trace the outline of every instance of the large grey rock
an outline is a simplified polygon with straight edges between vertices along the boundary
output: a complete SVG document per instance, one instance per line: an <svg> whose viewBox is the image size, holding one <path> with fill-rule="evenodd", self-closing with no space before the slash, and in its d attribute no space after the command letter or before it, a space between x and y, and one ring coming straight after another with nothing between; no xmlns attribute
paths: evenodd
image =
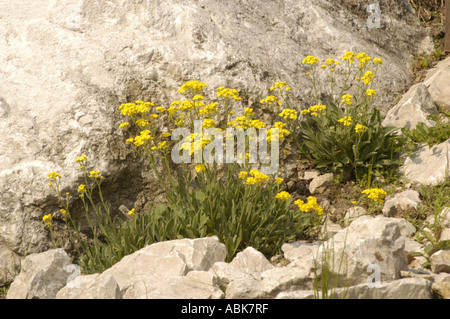
<svg viewBox="0 0 450 319"><path fill-rule="evenodd" d="M422 122L431 127L437 124L426 117L429 115L437 115L438 111L432 98L425 84L419 83L412 86L409 90L393 108L388 111L385 118L382 123L383 126L407 127L411 129L415 128L418 123Z"/></svg>
<svg viewBox="0 0 450 319"><path fill-rule="evenodd" d="M20 273L11 284L6 297L8 299L54 299L59 290L65 286L70 281L72 274L71 259L63 249L54 249L41 253L31 254L22 260Z"/></svg>
<svg viewBox="0 0 450 319"><path fill-rule="evenodd" d="M180 277L184 276L191 271L208 271L215 262L224 262L226 255L225 246L219 242L217 237L212 237L193 239L183 239L156 243L143 248L130 255L125 256L122 260L103 272L114 277L120 287L123 298L133 298L142 297L146 287L157 287L162 284L158 281L174 277Z"/></svg>
<svg viewBox="0 0 450 319"><path fill-rule="evenodd" d="M44 251L50 247L48 234L41 221L42 216L58 204L48 186L47 174L55 170L63 175L61 190L76 193L76 186L81 181L75 159L85 153L95 167L105 175L104 194L114 210L122 204L139 209L156 194L154 176L145 175L146 167L134 159L116 129L120 119L116 108L122 103L142 99L166 105L176 96L176 91L184 81L195 79L204 81L211 89L206 95L213 95L216 87L224 85L238 89L243 97L242 106L259 106L259 101L268 94L268 88L281 79L292 84L292 104L309 106L312 89L306 74L307 68L301 64L303 58L310 54L325 58L339 58L345 51L366 52L371 56L384 58L384 65L379 72L376 105L385 110L409 82L409 63L417 52L433 49L431 38L420 25L408 1L383 1L380 29L367 28L367 5L348 0L331 2L323 0L285 1L258 0L254 2L206 0L122 1L116 0L101 2L86 0L0 0L0 117L0 243L20 254L24 255L30 242L30 252ZM328 83L323 72L317 82ZM325 100L328 93L320 86L321 95Z"/></svg>
<svg viewBox="0 0 450 319"><path fill-rule="evenodd" d="M113 276L106 274L92 274L90 275L84 275L74 279L67 285L58 291L55 298L58 299L122 299L122 295L120 291L120 288Z"/></svg>
<svg viewBox="0 0 450 319"><path fill-rule="evenodd" d="M252 247L248 247L241 252L239 252L231 262L230 264L237 267L254 271L259 272L263 272L273 268L273 265L267 260L263 254Z"/></svg>
<svg viewBox="0 0 450 319"><path fill-rule="evenodd" d="M450 139L446 141L430 148L428 145L422 147L409 156L406 156L400 170L409 181L412 182L430 186L442 184L445 181L446 171L450 171L450 162L446 160L450 157Z"/></svg>
<svg viewBox="0 0 450 319"><path fill-rule="evenodd" d="M342 230L320 247L315 258L318 268L325 263L333 266L330 271L336 278L340 276L343 282L350 280L352 285L355 285L366 282L369 275L368 271L375 267L378 269L381 281L392 281L400 278L400 271L407 268L407 260L405 252L405 238L401 233L398 219L379 217L362 216L351 223L350 226Z"/></svg>

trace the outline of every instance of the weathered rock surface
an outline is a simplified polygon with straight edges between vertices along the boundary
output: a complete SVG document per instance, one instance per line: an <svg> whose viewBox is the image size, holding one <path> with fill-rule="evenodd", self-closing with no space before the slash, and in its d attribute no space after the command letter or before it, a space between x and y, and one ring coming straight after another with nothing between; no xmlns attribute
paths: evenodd
<svg viewBox="0 0 450 319"><path fill-rule="evenodd" d="M113 276L106 274L94 274L90 275L86 275L80 276L58 291L56 295L56 299L122 299L122 295L120 291L120 288Z"/></svg>
<svg viewBox="0 0 450 319"><path fill-rule="evenodd" d="M408 2L383 1L380 29L367 27L367 5L348 0L334 1L277 1L259 0L255 2L205 0L199 1L117 1L99 2L84 0L56 0L14 1L0 0L0 27L0 133L3 137L0 142L0 244L21 255L28 251L37 252L49 249L49 237L41 221L43 215L56 208L57 201L48 187L47 174L54 170L63 175L61 192L74 191L81 180L74 160L84 153L105 176L104 193L115 211L121 204L138 209L154 198L156 192L144 190L152 185L153 177L144 174L144 167L133 157L116 130L119 119L117 108L121 103L142 99L165 105L173 99L177 88L185 81L195 79L204 81L212 90L223 84L240 90L244 106L256 106L276 80L288 81L294 89L291 100L299 105L310 103L312 88L305 74L306 68L301 62L309 53L324 58L338 58L347 50L366 52L371 56L383 58L385 66L379 70L377 105L385 110L409 82L409 62L414 54L432 49L431 37L420 25ZM317 82L327 83L324 73ZM324 100L328 93L320 86Z"/></svg>
<svg viewBox="0 0 450 319"><path fill-rule="evenodd" d="M54 249L41 253L31 254L22 260L20 273L15 279L8 290L7 299L54 299L59 290L65 286L68 282L72 273L71 270L71 259L63 249Z"/></svg>
<svg viewBox="0 0 450 319"><path fill-rule="evenodd" d="M422 147L409 156L406 156L403 164L400 168L400 170L405 176L411 182L432 186L441 184L445 181L446 171L450 171L450 162L447 162L447 158L450 158L450 139L446 141L430 148L428 145Z"/></svg>
<svg viewBox="0 0 450 319"><path fill-rule="evenodd" d="M392 217L403 210L405 211L418 208L417 207L421 202L419 196L421 195L417 191L413 190L407 190L397 194L392 198L387 199L382 210L384 216L388 217Z"/></svg>
<svg viewBox="0 0 450 319"><path fill-rule="evenodd" d="M432 69L428 71L425 79L423 83L428 87L429 92L436 104L437 104L445 110L450 111L450 89L448 83L450 83L450 57L439 63Z"/></svg>
<svg viewBox="0 0 450 319"><path fill-rule="evenodd" d="M436 124L427 118L428 115L437 115L438 111L426 85L422 83L419 83L412 86L405 95L404 94L396 106L390 109L387 113L385 118L382 123L383 126L394 126L400 128L405 127L405 126L411 129L415 128L418 123L422 122L429 126L433 126Z"/></svg>
<svg viewBox="0 0 450 319"><path fill-rule="evenodd" d="M448 250L439 250L430 257L431 264L431 268L433 272L437 273L441 272L445 272L450 273L450 251Z"/></svg>

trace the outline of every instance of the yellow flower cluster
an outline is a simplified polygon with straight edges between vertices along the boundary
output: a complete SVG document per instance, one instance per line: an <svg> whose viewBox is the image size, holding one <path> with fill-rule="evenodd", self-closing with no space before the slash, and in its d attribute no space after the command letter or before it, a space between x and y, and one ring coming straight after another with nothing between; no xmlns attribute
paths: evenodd
<svg viewBox="0 0 450 319"><path fill-rule="evenodd" d="M205 137L207 136L202 133L201 134L197 133L191 133L191 135L187 137L186 137L185 141L181 146L180 150L184 149L189 151L190 155L195 154L196 154L204 149L211 141Z"/></svg>
<svg viewBox="0 0 450 319"><path fill-rule="evenodd" d="M100 171L98 170L93 170L88 173L90 174L89 177L92 178L99 178L100 176Z"/></svg>
<svg viewBox="0 0 450 319"><path fill-rule="evenodd" d="M372 58L368 56L365 52L361 52L361 53L356 54L356 56L355 56L359 61L360 62L359 67L362 67L368 63Z"/></svg>
<svg viewBox="0 0 450 319"><path fill-rule="evenodd" d="M135 114L142 113L147 113L151 107L155 105L150 102L145 102L138 100L134 102L136 103L126 103L119 106L119 110L121 110L121 114L125 116L134 116Z"/></svg>
<svg viewBox="0 0 450 319"><path fill-rule="evenodd" d="M303 59L302 64L311 64L309 65L317 64L320 60L320 59L311 55L308 55L307 57Z"/></svg>
<svg viewBox="0 0 450 319"><path fill-rule="evenodd" d="M167 143L167 141L162 141L164 142L160 142L159 141L158 146L155 146L151 147L151 150L161 150L166 149L168 148Z"/></svg>
<svg viewBox="0 0 450 319"><path fill-rule="evenodd" d="M307 199L307 203L305 203L301 200L299 199L294 202L294 204L298 206L301 211L306 212L316 211L319 214L317 215L322 215L324 211L322 207L321 206L317 204L317 200L315 197L311 196L310 195Z"/></svg>
<svg viewBox="0 0 450 319"><path fill-rule="evenodd" d="M128 212L128 215L133 216L135 215L135 209L134 208L132 209Z"/></svg>
<svg viewBox="0 0 450 319"><path fill-rule="evenodd" d="M352 125L352 121L353 121L351 117L352 116L345 116L345 117L338 120L338 122L343 123L343 125L347 126L351 126Z"/></svg>
<svg viewBox="0 0 450 319"><path fill-rule="evenodd" d="M353 104L352 97L353 99L352 95L348 94L344 94L342 97L342 102L348 105L352 105Z"/></svg>
<svg viewBox="0 0 450 319"><path fill-rule="evenodd" d="M358 78L355 80L359 80L363 81L364 84L370 84L372 82L375 75L372 71L368 70L369 71L366 71L362 78Z"/></svg>
<svg viewBox="0 0 450 319"><path fill-rule="evenodd" d="M80 193L80 195L78 196L82 197L85 195L83 194L87 192L86 186L84 184L80 184L82 185L79 185L78 189L78 193Z"/></svg>
<svg viewBox="0 0 450 319"><path fill-rule="evenodd" d="M372 89L368 89L366 90L366 94L367 96L371 96L375 97L376 95L376 91Z"/></svg>
<svg viewBox="0 0 450 319"><path fill-rule="evenodd" d="M266 124L263 122L259 120L251 120L249 124L249 126L256 129L260 129L266 127Z"/></svg>
<svg viewBox="0 0 450 319"><path fill-rule="evenodd" d="M205 83L193 80L191 81L189 81L183 84L178 91L178 92L183 93L185 93L191 90L195 92L201 92L206 85Z"/></svg>
<svg viewBox="0 0 450 319"><path fill-rule="evenodd" d="M206 166L203 164L199 164L195 166L195 168L196 172L200 172L206 170Z"/></svg>
<svg viewBox="0 0 450 319"><path fill-rule="evenodd" d="M283 140L285 137L286 136L290 135L292 133L290 131L284 128L287 124L282 122L275 122L274 125L274 127L268 130L267 131L267 141L270 142L271 142L275 135L274 133L273 135L275 129L278 129L278 134L279 140Z"/></svg>
<svg viewBox="0 0 450 319"><path fill-rule="evenodd" d="M283 109L279 116L285 119L297 120L297 111L293 109Z"/></svg>
<svg viewBox="0 0 450 319"><path fill-rule="evenodd" d="M154 138L149 130L142 130L139 135L134 138L134 143L136 147L140 147L141 146L148 140L153 140Z"/></svg>
<svg viewBox="0 0 450 319"><path fill-rule="evenodd" d="M361 124L357 124L355 127L355 131L358 133L363 133L369 128Z"/></svg>
<svg viewBox="0 0 450 319"><path fill-rule="evenodd" d="M364 190L363 189L362 193L367 195L367 197L375 201L377 201L380 203L384 203L384 198L385 198L387 194L383 189L375 188L372 188Z"/></svg>
<svg viewBox="0 0 450 319"><path fill-rule="evenodd" d="M215 90L219 91L216 93L217 97L229 98L230 97L237 101L241 100L241 96L240 98L239 95L238 91L234 89L226 88L223 86L220 87Z"/></svg>
<svg viewBox="0 0 450 319"><path fill-rule="evenodd" d="M239 174L239 178L244 179L245 179L245 184L250 185L261 185L265 182L269 181L269 176L260 172L256 169L252 169L249 174L250 174L250 177L246 177L248 176L247 172L240 172Z"/></svg>
<svg viewBox="0 0 450 319"><path fill-rule="evenodd" d="M277 101L278 99L278 98L272 95L267 96L265 99L260 100L261 105L262 104L267 103L270 105L272 105L272 103Z"/></svg>
<svg viewBox="0 0 450 319"><path fill-rule="evenodd" d="M280 191L282 192L277 193L275 197L277 199L285 200L286 201L291 198L291 196L288 192L284 191Z"/></svg>
<svg viewBox="0 0 450 319"><path fill-rule="evenodd" d="M44 215L43 218L44 223L49 227L53 226L52 225L52 215L50 214L46 214L48 215Z"/></svg>
<svg viewBox="0 0 450 319"><path fill-rule="evenodd" d="M351 52L352 51L349 51L345 52L342 58L343 61L349 61L349 63L353 63L353 61L355 57L355 53Z"/></svg>
<svg viewBox="0 0 450 319"><path fill-rule="evenodd" d="M324 105L314 105L307 109L301 111L301 114L307 115L305 114L310 114L313 116L318 116L320 113L320 115L324 114L322 113L326 108L326 106Z"/></svg>
<svg viewBox="0 0 450 319"><path fill-rule="evenodd" d="M218 104L218 102L215 102L204 106L199 109L199 114L205 116L210 116L218 112L217 106Z"/></svg>
<svg viewBox="0 0 450 319"><path fill-rule="evenodd" d="M61 174L54 172L52 172L48 174L48 177L54 180L56 180L56 178L61 178Z"/></svg>
<svg viewBox="0 0 450 319"><path fill-rule="evenodd" d="M216 124L216 122L212 119L206 119L203 121L202 128L205 129L206 129L214 127Z"/></svg>
<svg viewBox="0 0 450 319"><path fill-rule="evenodd" d="M270 89L270 91L277 89L281 92L284 88L285 91L290 91L291 89L291 88L288 83L280 81L277 81Z"/></svg>

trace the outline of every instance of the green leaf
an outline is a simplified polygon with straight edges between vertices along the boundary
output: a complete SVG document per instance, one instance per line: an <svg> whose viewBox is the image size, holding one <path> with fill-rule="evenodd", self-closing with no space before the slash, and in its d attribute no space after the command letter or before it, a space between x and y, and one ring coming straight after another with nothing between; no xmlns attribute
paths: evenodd
<svg viewBox="0 0 450 319"><path fill-rule="evenodd" d="M431 244L429 244L424 248L424 252L429 256L430 256L432 252L434 247L433 244L429 243Z"/></svg>

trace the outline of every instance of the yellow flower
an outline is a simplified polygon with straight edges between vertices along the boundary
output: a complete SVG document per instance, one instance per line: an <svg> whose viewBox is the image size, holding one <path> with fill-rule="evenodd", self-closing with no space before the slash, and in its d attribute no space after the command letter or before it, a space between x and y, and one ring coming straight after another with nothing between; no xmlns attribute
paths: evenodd
<svg viewBox="0 0 450 319"><path fill-rule="evenodd" d="M167 110L166 109L166 108L159 106L160 107L156 107L156 110L162 113Z"/></svg>
<svg viewBox="0 0 450 319"><path fill-rule="evenodd" d="M369 71L366 71L364 75L360 80L362 80L364 84L370 84L372 82L375 75L372 71L368 70Z"/></svg>
<svg viewBox="0 0 450 319"><path fill-rule="evenodd" d="M245 108L244 112L244 116L248 117L252 117L254 116L253 109L251 108Z"/></svg>
<svg viewBox="0 0 450 319"><path fill-rule="evenodd" d="M382 203L384 202L384 198L387 194L384 190L377 188L372 188L364 190L363 189L362 193L367 195L367 197L375 201L379 201L377 202Z"/></svg>
<svg viewBox="0 0 450 319"><path fill-rule="evenodd" d="M50 180L49 182L49 188L53 187L52 186L52 182Z"/></svg>
<svg viewBox="0 0 450 319"><path fill-rule="evenodd" d="M199 164L195 166L196 173L197 172L198 172L206 170L206 166L203 164Z"/></svg>
<svg viewBox="0 0 450 319"><path fill-rule="evenodd" d="M129 125L129 122L124 122L120 124L119 127L119 128L123 128Z"/></svg>
<svg viewBox="0 0 450 319"><path fill-rule="evenodd" d="M342 96L342 102L347 104L348 105L352 105L353 103L352 99L352 95L348 94L346 94Z"/></svg>
<svg viewBox="0 0 450 319"><path fill-rule="evenodd" d="M215 126L216 124L216 122L212 119L205 119L203 122L202 128L205 129L211 128Z"/></svg>
<svg viewBox="0 0 450 319"><path fill-rule="evenodd" d="M322 215L324 211L323 212L323 208L319 205L317 204L317 200L315 197L311 196L310 196L306 199L309 201L305 204L302 200L299 199L294 202L294 204L298 206L301 211L306 212L315 211L319 214L317 215Z"/></svg>
<svg viewBox="0 0 450 319"><path fill-rule="evenodd" d="M287 91L291 90L291 88L288 83L280 81L277 81L270 89L270 91L277 89L280 91L283 91L281 90L285 87L287 87L283 90Z"/></svg>
<svg viewBox="0 0 450 319"><path fill-rule="evenodd" d="M285 180L283 179L278 177L276 178L275 179L275 183L279 185Z"/></svg>
<svg viewBox="0 0 450 319"><path fill-rule="evenodd" d="M133 216L135 215L135 209L134 208L132 209L128 212L128 215Z"/></svg>
<svg viewBox="0 0 450 319"><path fill-rule="evenodd" d="M53 172L52 172L48 174L48 177L54 180L56 180L56 178L61 178L61 174Z"/></svg>
<svg viewBox="0 0 450 319"><path fill-rule="evenodd" d="M355 132L360 133L366 132L365 131L369 128L361 124L357 124L355 127Z"/></svg>
<svg viewBox="0 0 450 319"><path fill-rule="evenodd" d="M310 65L317 64L320 60L320 59L311 55L308 55L307 57L303 59L302 64L312 64Z"/></svg>
<svg viewBox="0 0 450 319"><path fill-rule="evenodd" d="M188 91L191 90L195 92L201 92L206 85L205 83L192 80L194 81L189 81L183 84L177 92L184 93Z"/></svg>
<svg viewBox="0 0 450 319"><path fill-rule="evenodd" d="M81 184L80 186L79 184L78 191L80 194L86 193L87 190L84 184Z"/></svg>
<svg viewBox="0 0 450 319"><path fill-rule="evenodd" d="M366 95L375 97L376 95L376 91L372 89L367 89L366 91Z"/></svg>
<svg viewBox="0 0 450 319"><path fill-rule="evenodd" d="M150 124L148 121L142 118L140 120L139 118L136 122L136 125L142 127L144 127Z"/></svg>
<svg viewBox="0 0 450 319"><path fill-rule="evenodd" d="M345 52L342 58L343 61L347 60L351 63L353 63L354 57L355 59L355 54L353 52L349 51Z"/></svg>
<svg viewBox="0 0 450 319"><path fill-rule="evenodd" d="M128 138L126 141L126 143L132 143L134 140L134 138Z"/></svg>
<svg viewBox="0 0 450 319"><path fill-rule="evenodd" d="M161 134L162 136L167 138L171 136L171 133L165 132L164 132Z"/></svg>
<svg viewBox="0 0 450 319"><path fill-rule="evenodd" d="M65 216L67 213L68 212L64 209L60 209L60 212Z"/></svg>
<svg viewBox="0 0 450 319"><path fill-rule="evenodd" d="M338 120L338 122L343 123L343 125L347 126L351 126L352 124L352 118L349 116L345 116L345 117Z"/></svg>
<svg viewBox="0 0 450 319"><path fill-rule="evenodd" d="M259 120L253 120L251 121L250 122L250 127L254 128L259 129L266 127L266 124L263 122Z"/></svg>
<svg viewBox="0 0 450 319"><path fill-rule="evenodd" d="M204 100L204 96L200 95L195 95L193 98L194 101L203 100Z"/></svg>
<svg viewBox="0 0 450 319"><path fill-rule="evenodd" d="M297 119L297 111L293 109L283 109L279 116L282 117L286 119L290 119L295 120Z"/></svg>
<svg viewBox="0 0 450 319"><path fill-rule="evenodd" d="M50 214L45 215L43 216L43 220L46 225L50 227L51 225L52 227L52 215Z"/></svg>
<svg viewBox="0 0 450 319"><path fill-rule="evenodd" d="M248 177L245 183L245 184L250 185L252 185L257 184L257 180L253 177Z"/></svg>
<svg viewBox="0 0 450 319"><path fill-rule="evenodd" d="M357 203L357 202L358 201L354 200L350 202L354 205L358 204Z"/></svg>
<svg viewBox="0 0 450 319"><path fill-rule="evenodd" d="M248 175L248 173L244 171L241 171L238 176L240 179L246 179Z"/></svg>
<svg viewBox="0 0 450 319"><path fill-rule="evenodd" d="M229 98L230 97L237 101L241 100L241 97L239 97L239 94L237 90L223 87L222 85L221 87L220 87L215 90L219 91L216 93L217 97Z"/></svg>
<svg viewBox="0 0 450 319"><path fill-rule="evenodd" d="M279 192L275 197L276 199L287 200L292 196L287 192L285 191L281 191L283 192Z"/></svg>
<svg viewBox="0 0 450 319"><path fill-rule="evenodd" d="M381 58L374 58L373 61L375 64L383 64L383 62Z"/></svg>
<svg viewBox="0 0 450 319"><path fill-rule="evenodd" d="M262 104L267 103L270 105L272 105L272 103L278 100L278 98L274 96L270 95L271 96L268 96L264 99L260 100L261 105Z"/></svg>
<svg viewBox="0 0 450 319"><path fill-rule="evenodd" d="M256 169L252 169L250 172L250 174L252 177L249 177L247 180L250 178L254 178L257 184L260 185L265 182L269 180L270 179L269 176L260 172Z"/></svg>
<svg viewBox="0 0 450 319"><path fill-rule="evenodd" d="M90 174L89 177L92 178L98 178L100 173L100 171L98 170L93 170L88 173Z"/></svg>

